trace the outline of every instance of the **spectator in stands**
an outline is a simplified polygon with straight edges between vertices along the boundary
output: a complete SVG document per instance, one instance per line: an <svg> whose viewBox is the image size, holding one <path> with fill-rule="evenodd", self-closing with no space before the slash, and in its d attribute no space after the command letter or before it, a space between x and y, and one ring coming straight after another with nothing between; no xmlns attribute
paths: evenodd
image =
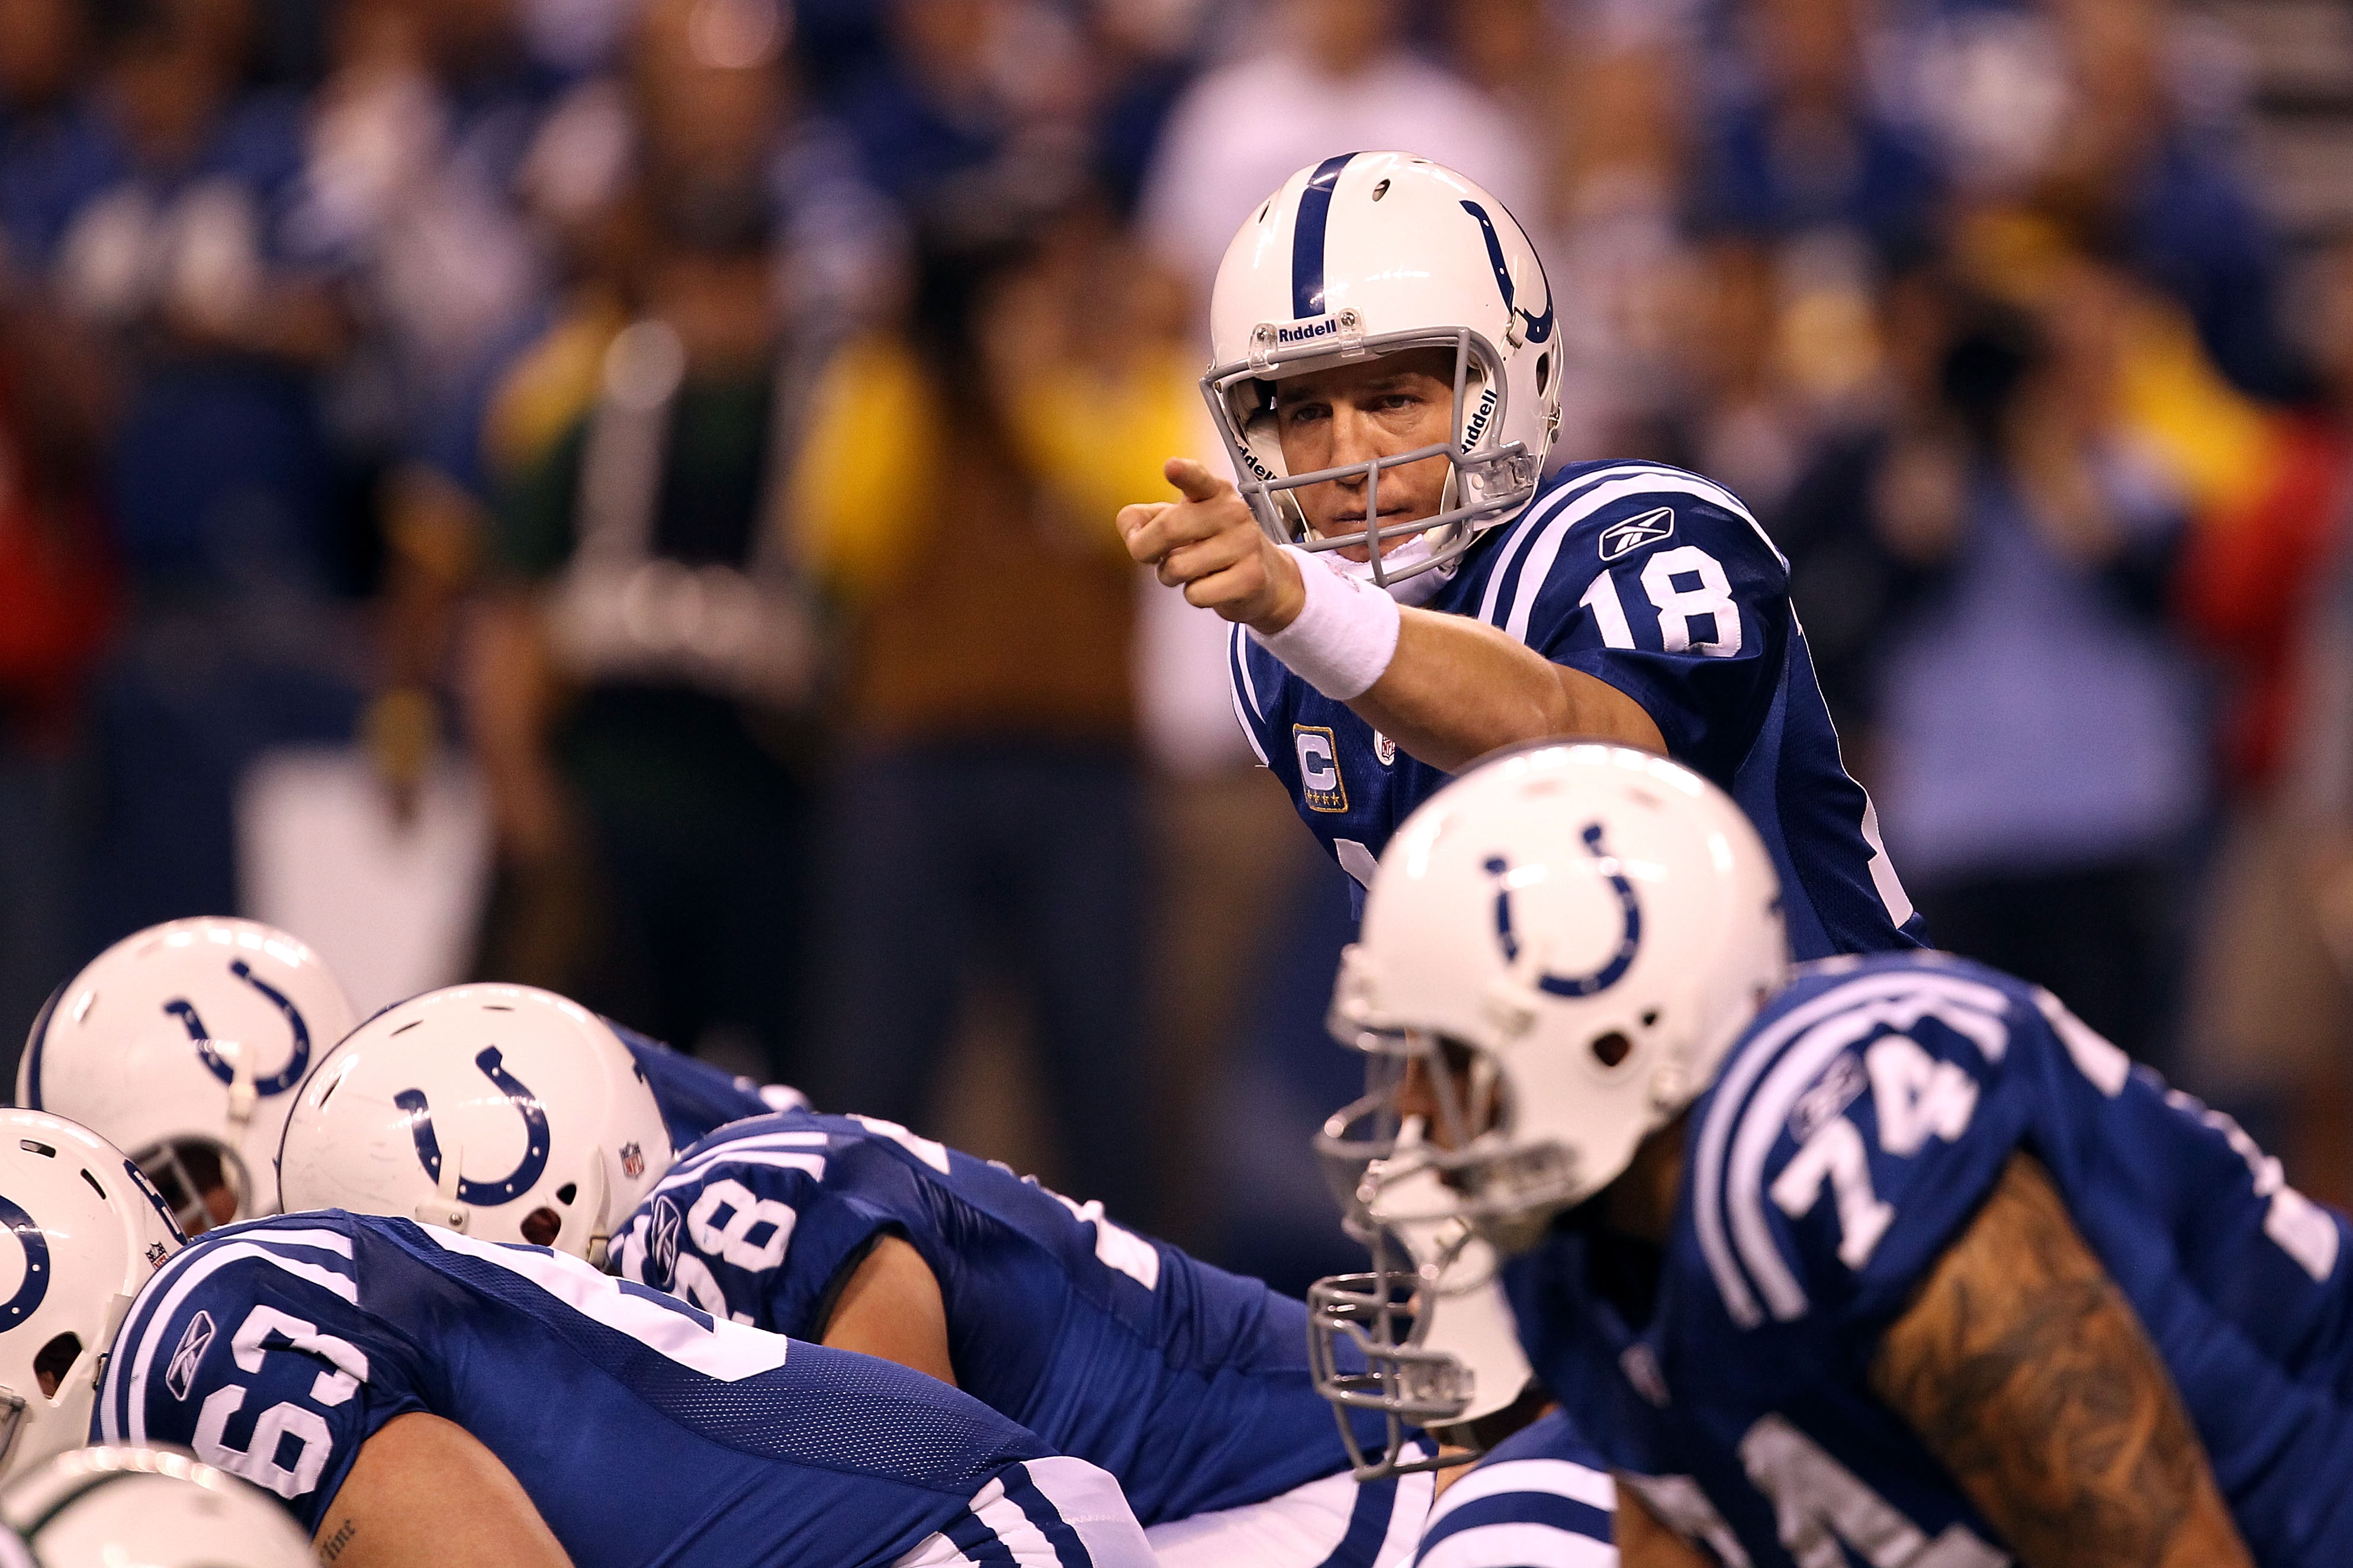
<svg viewBox="0 0 2353 1568"><path fill-rule="evenodd" d="M1914 436L1875 495L1875 525L1889 552L1930 579L1926 595L1886 640L1879 658L1880 800L1889 845L1939 943L2050 985L2092 1025L2136 1053L2156 1048L2174 970L2167 931L2182 842L2203 807L2205 772L2197 683L2165 615L2184 514L2162 466L2133 436L2118 410L2117 362L2136 285L2116 270L2080 258L2061 266L2028 310L1995 309L1965 320L1942 361L1944 429Z"/></svg>
<svg viewBox="0 0 2353 1568"><path fill-rule="evenodd" d="M2280 437L2259 489L2201 520L2180 573L2180 603L2189 626L2228 661L2223 736L2230 816L2200 924L2201 949L2184 1073L2194 1088L2244 1115L2272 1138L2307 1190L2341 1205L2353 1197L2353 988L2344 895L2353 858L2353 243L2340 241L2315 263L2306 340L2325 395L2311 408L2280 420Z"/></svg>
<svg viewBox="0 0 2353 1568"><path fill-rule="evenodd" d="M798 464L807 392L828 351L827 323L785 311L768 163L785 123L784 33L777 12L753 0L726 0L745 29L721 50L696 26L713 0L670 0L649 12L635 46L632 105L641 141L634 182L600 251L606 283L583 291L579 315L519 360L491 407L501 485L497 546L505 578L483 613L469 676L473 732L491 781L508 876L480 963L488 975L554 984L626 1021L747 1071L796 1081L803 1073L807 891L825 637L799 563L786 488Z"/></svg>
<svg viewBox="0 0 2353 1568"><path fill-rule="evenodd" d="M852 344L822 386L796 509L850 620L845 751L830 828L831 1034L816 1100L921 1125L933 1122L935 1073L976 967L1006 976L1027 1007L1068 1184L1119 1212L1151 1213L1144 1047L1145 871L1129 661L1135 585L1103 504L1111 458L1099 437L1123 428L1122 414L1074 394L1087 364L1108 350L1142 353L1170 341L1168 320L1139 319L1131 289L1140 271L1095 216L1026 222L1038 241L1012 245L936 232L924 247L907 324ZM1121 405L1165 436L1175 404L1147 388Z"/></svg>
<svg viewBox="0 0 2353 1568"><path fill-rule="evenodd" d="M1250 209L1299 168L1352 150L1394 148L1423 154L1472 175L1518 213L1538 210L1535 157L1527 140L1535 129L1515 124L1493 102L1453 73L1413 52L1405 43L1403 0L1282 0L1273 7L1271 36L1238 62L1205 76L1186 93L1172 112L1139 211L1144 232L1155 253L1198 294L1198 306L1206 314L1209 282L1231 238Z"/></svg>
<svg viewBox="0 0 2353 1568"><path fill-rule="evenodd" d="M301 164L302 103L287 91L240 91L253 15L244 0L140 0L115 12L103 45L104 177L71 213L57 247L48 284L64 308L104 342L122 384L121 411L108 437L106 473L135 603L126 641L100 684L91 740L100 787L87 939L92 946L158 920L236 907L233 793L246 763L272 744L346 739L354 719L360 647L348 600L350 519L336 507L316 395L318 369L343 351L350 335L333 275L302 245L290 222Z"/></svg>
<svg viewBox="0 0 2353 1568"><path fill-rule="evenodd" d="M100 418L88 375L75 357L56 354L56 335L29 329L30 311L0 308L0 1061L25 1039L43 999L79 959L69 765L83 721L84 683L104 647L119 605L112 552L99 498Z"/></svg>
<svg viewBox="0 0 2353 1568"><path fill-rule="evenodd" d="M1835 235L1838 244L1861 241L1883 253L1915 247L1931 220L1939 181L1928 149L1875 103L1864 49L1864 0L1745 0L1736 18L1742 48L1732 69L1736 83L1709 116L1693 189L1694 219L1702 229L1781 241Z"/></svg>
<svg viewBox="0 0 2353 1568"><path fill-rule="evenodd" d="M19 283L44 276L64 226L93 179L102 178L106 132L87 92L94 49L85 0L6 0L0 4L0 278L13 274Z"/></svg>

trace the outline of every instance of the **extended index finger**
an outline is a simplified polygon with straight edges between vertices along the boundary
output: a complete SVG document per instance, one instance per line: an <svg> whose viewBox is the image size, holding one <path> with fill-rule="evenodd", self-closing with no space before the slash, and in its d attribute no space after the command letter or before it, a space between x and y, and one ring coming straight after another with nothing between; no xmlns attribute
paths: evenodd
<svg viewBox="0 0 2353 1568"><path fill-rule="evenodd" d="M1203 502L1215 500L1224 493L1232 493L1233 486L1195 458L1173 458L1164 467L1164 475L1189 501Z"/></svg>

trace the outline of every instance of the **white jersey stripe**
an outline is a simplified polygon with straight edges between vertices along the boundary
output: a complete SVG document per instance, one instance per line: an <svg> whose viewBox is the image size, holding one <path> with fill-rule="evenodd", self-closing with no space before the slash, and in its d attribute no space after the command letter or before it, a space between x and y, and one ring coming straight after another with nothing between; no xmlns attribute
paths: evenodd
<svg viewBox="0 0 2353 1568"><path fill-rule="evenodd" d="M826 1155L737 1148L733 1145L723 1145L674 1168L652 1191L659 1193L700 1181L719 1165L734 1164L804 1172L821 1182L826 1172Z"/></svg>
<svg viewBox="0 0 2353 1568"><path fill-rule="evenodd" d="M1399 1476L1387 1532L1374 1562L1377 1568L1392 1563L1403 1568L1411 1562L1414 1551L1429 1522L1437 1478L1434 1472L1421 1471ZM1415 1449L1417 1455L1428 1452L1426 1447Z"/></svg>
<svg viewBox="0 0 2353 1568"><path fill-rule="evenodd" d="M1616 1486L1611 1476L1566 1459L1524 1459L1480 1465L1449 1489L1430 1519L1433 1526L1461 1506L1492 1496L1513 1492L1535 1492L1565 1497L1606 1511L1615 1511Z"/></svg>
<svg viewBox="0 0 2353 1568"><path fill-rule="evenodd" d="M1478 618L1500 626L1495 617L1501 589L1513 563L1529 541L1552 514L1593 482L1619 470L1612 468L1592 475L1584 476L1533 506L1513 527L1511 534L1498 552L1484 591Z"/></svg>
<svg viewBox="0 0 2353 1568"><path fill-rule="evenodd" d="M353 1279L311 1262L287 1258L247 1238L213 1244L167 1264L141 1293L141 1301L164 1291L146 1313L127 1379L134 1396L129 1402L127 1423L120 1418L117 1397L124 1389L124 1358L118 1352L110 1366L103 1399L101 1431L107 1441L146 1444L145 1401L136 1395L150 1373L164 1331L183 1300L212 1273L240 1258L257 1258L323 1288L356 1305L359 1289Z"/></svg>
<svg viewBox="0 0 2353 1568"><path fill-rule="evenodd" d="M1241 645L1244 628L1237 623L1231 629L1229 649L1229 690L1238 725L1261 767L1270 766L1267 753L1260 740L1250 712L1245 710L1244 700L1247 691L1250 710L1257 710L1258 702L1249 674L1245 652Z"/></svg>
<svg viewBox="0 0 2353 1568"><path fill-rule="evenodd" d="M1419 1557L1415 1568L1618 1568L1620 1554L1612 1544L1541 1523L1514 1522L1480 1526L1448 1537Z"/></svg>
<svg viewBox="0 0 2353 1568"><path fill-rule="evenodd" d="M1726 1159L1737 1125L1745 1127L1749 1119L1745 1109L1750 1091L1788 1041L1829 1017L1871 1000L1906 996L1929 988L1976 1011L2000 1014L2004 1004L2000 992L1957 977L1942 977L1910 970L1858 975L1796 1008L1737 1049L1729 1068L1716 1086L1699 1136L1694 1164L1694 1223L1703 1251L1730 1316L1740 1328L1756 1327L1765 1315L1735 1258L1725 1215ZM1754 1205L1761 1199L1761 1155L1745 1200ZM1788 1277L1766 1232L1765 1250L1783 1280ZM1778 1131L1778 1116L1758 1122L1769 1131ZM1744 1239L1741 1258L1755 1263ZM1754 1215L1757 1227L1764 1226L1761 1207Z"/></svg>

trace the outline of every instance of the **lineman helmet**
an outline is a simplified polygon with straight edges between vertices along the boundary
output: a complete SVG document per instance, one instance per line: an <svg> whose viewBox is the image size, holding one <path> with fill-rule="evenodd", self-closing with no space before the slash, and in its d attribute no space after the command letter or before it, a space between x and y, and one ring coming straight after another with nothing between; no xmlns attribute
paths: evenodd
<svg viewBox="0 0 2353 1568"><path fill-rule="evenodd" d="M135 1294L185 1241L160 1195L122 1152L87 1129L41 1110L0 1110L0 1232L13 1238L0 1247L0 1475L13 1474L86 1440L99 1371Z"/></svg>
<svg viewBox="0 0 2353 1568"><path fill-rule="evenodd" d="M1509 1253L1531 1246L1555 1214L1596 1194L1625 1170L1643 1138L1668 1122L1709 1086L1726 1051L1788 973L1778 879L1764 843L1730 797L1687 768L1646 752L1601 744L1546 742L1507 753L1474 768L1416 811L1388 846L1367 895L1361 937L1345 954L1330 1016L1335 1036L1369 1054L1368 1094L1331 1117L1316 1142L1359 1234L1396 1233L1413 1258L1413 1268L1322 1281L1314 1331L1380 1352L1405 1346L1386 1383L1326 1379L1326 1396L1426 1422L1461 1420L1474 1390L1429 1337L1448 1317L1441 1299L1472 1293L1493 1278L1487 1246Z"/></svg>
<svg viewBox="0 0 2353 1568"><path fill-rule="evenodd" d="M1314 551L1369 547L1372 579L1384 585L1442 565L1467 549L1479 532L1514 517L1535 494L1558 426L1561 364L1553 299L1542 265L1525 234L1499 200L1455 171L1402 152L1345 153L1297 172L1240 229L1219 268L1211 306L1212 365L1201 384L1247 500L1271 537ZM1420 348L1446 348L1454 355L1451 441L1366 462L1291 476L1284 466L1274 407L1274 384L1288 376L1377 355ZM1310 534L1294 490L1361 474L1377 488L1381 471L1442 455L1452 465L1437 515L1328 539Z"/></svg>
<svg viewBox="0 0 2353 1568"><path fill-rule="evenodd" d="M279 1174L290 1211L330 1207L415 1218L489 1240L548 1245L601 1266L608 1237L669 1166L673 1153L658 1105L640 1068L610 1027L590 1011L554 993L519 985L460 985L426 994L381 1012L354 1031L321 1063L289 1116Z"/></svg>
<svg viewBox="0 0 2353 1568"><path fill-rule="evenodd" d="M166 1197L182 1229L196 1235L214 1225L278 1212L279 1197L272 1163L294 1095L311 1065L358 1021L343 990L315 952L291 935L250 920L206 917L153 926L112 945L55 993L34 1026L18 1070L16 1100L82 1122L129 1152Z"/></svg>
<svg viewBox="0 0 2353 1568"><path fill-rule="evenodd" d="M316 1568L309 1539L277 1500L243 1481L178 1451L103 1445L71 1450L14 1479L0 1494L0 1517L29 1544L41 1568Z"/></svg>

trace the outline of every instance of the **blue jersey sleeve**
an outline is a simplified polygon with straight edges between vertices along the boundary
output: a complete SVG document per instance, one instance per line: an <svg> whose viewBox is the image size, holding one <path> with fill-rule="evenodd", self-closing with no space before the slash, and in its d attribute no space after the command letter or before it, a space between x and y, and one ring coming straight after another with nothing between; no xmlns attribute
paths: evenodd
<svg viewBox="0 0 2353 1568"><path fill-rule="evenodd" d="M654 1094L674 1149L683 1150L726 1123L764 1114L773 1109L755 1085L716 1066L684 1054L609 1019L604 1020L635 1058L639 1073Z"/></svg>
<svg viewBox="0 0 2353 1568"><path fill-rule="evenodd" d="M1658 726L1669 753L1721 782L1731 777L1764 724L1778 683L1791 624L1788 565L1736 498L1699 477L1651 470L1599 485L1565 508L1532 541L1502 585L1496 614L1504 629L1554 662L1590 674L1636 700Z"/></svg>
<svg viewBox="0 0 2353 1568"><path fill-rule="evenodd" d="M1450 1488L1432 1510L1424 1527L1413 1562L1415 1568L1521 1568L1538 1563L1608 1568L1617 1561L1613 1545L1616 1487L1603 1458L1586 1442L1567 1413L1555 1410L1499 1445Z"/></svg>
<svg viewBox="0 0 2353 1568"><path fill-rule="evenodd" d="M276 1225L268 1230L216 1230L166 1264L135 1302L117 1342L92 1419L92 1440L179 1447L280 1497L307 1530L315 1531L364 1444L393 1416L426 1407L414 1382L414 1352L360 1306L350 1238L338 1230Z"/></svg>
<svg viewBox="0 0 2353 1568"><path fill-rule="evenodd" d="M1826 1358L1868 1356L1879 1330L1901 1312L1919 1281L1989 1194L2010 1156L2034 1131L2051 1028L2025 988L1974 966L1913 960L1801 980L1736 1049L1703 1115L1694 1149L1694 1223L1728 1314L1740 1329L1784 1324Z"/></svg>
<svg viewBox="0 0 2353 1568"><path fill-rule="evenodd" d="M742 1123L688 1151L639 1208L617 1241L623 1276L679 1296L719 1316L811 1341L822 1339L825 1317L844 1273L883 1233L910 1230L908 1218L920 1211L919 1194L881 1191L893 1167L880 1164L853 1186L833 1178L846 1142L833 1121L802 1112L785 1112Z"/></svg>

